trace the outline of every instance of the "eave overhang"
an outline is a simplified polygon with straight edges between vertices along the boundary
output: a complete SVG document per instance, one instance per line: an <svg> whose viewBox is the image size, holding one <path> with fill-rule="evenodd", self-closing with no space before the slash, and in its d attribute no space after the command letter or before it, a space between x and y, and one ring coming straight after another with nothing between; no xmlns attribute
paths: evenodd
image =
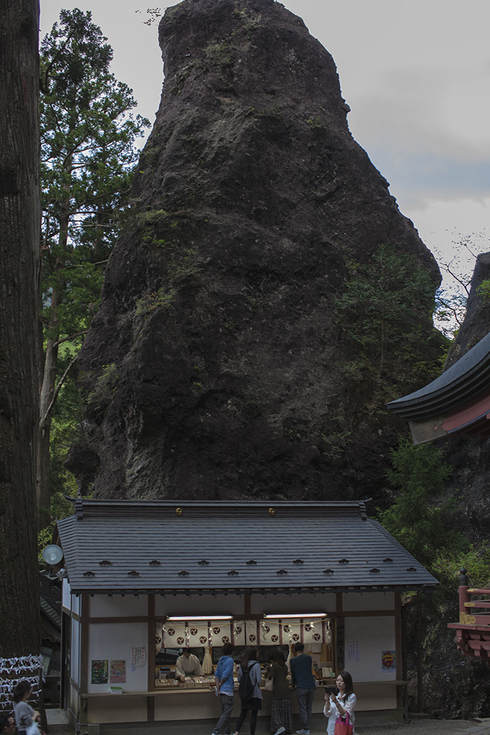
<svg viewBox="0 0 490 735"><path fill-rule="evenodd" d="M388 409L410 421L420 422L435 417L446 417L457 412L465 406L471 406L486 396L490 396L490 332L476 345L446 371L433 381L419 390L388 403Z"/></svg>

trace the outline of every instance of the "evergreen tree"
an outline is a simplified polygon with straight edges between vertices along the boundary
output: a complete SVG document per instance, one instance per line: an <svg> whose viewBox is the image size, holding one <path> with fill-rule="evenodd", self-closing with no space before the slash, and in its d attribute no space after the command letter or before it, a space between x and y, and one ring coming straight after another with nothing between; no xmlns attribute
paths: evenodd
<svg viewBox="0 0 490 735"><path fill-rule="evenodd" d="M392 367L394 356L401 363L412 358L414 347L420 340L421 330L426 329L434 308L434 287L429 274L413 257L397 250L393 246L385 245L379 248L365 264L350 263L350 275L343 294L336 302L340 323L345 326L345 335L353 344L356 355L370 365L373 372L380 378L387 366Z"/></svg>
<svg viewBox="0 0 490 735"><path fill-rule="evenodd" d="M423 564L432 570L437 558L448 550L462 549L462 536L451 529L454 511L454 507L450 500L437 502L437 498L441 496L452 473L452 467L445 462L443 451L431 444L414 446L410 438L403 438L397 449L392 451L392 467L387 472L387 479L396 490L396 496L391 507L380 514L380 522L409 551Z"/></svg>
<svg viewBox="0 0 490 735"><path fill-rule="evenodd" d="M136 104L130 89L109 72L112 51L101 31L91 20L91 12L61 10L60 20L43 40L41 47L41 185L43 269L42 273L44 345L45 353L39 424L38 498L42 526L49 520L50 493L49 484L49 455L52 412L66 373L59 377L61 359L65 372L76 360L81 340L97 310L105 265L120 230L121 212L127 202L132 180L132 171L137 155L134 144L149 123L139 116L133 117L130 111ZM59 348L63 343L66 347L61 357Z"/></svg>
<svg viewBox="0 0 490 735"><path fill-rule="evenodd" d="M435 303L435 285L428 271L414 257L390 245L382 245L363 263L351 262L347 264L349 275L342 294L335 300L337 324L341 333L342 350L345 360L342 369L346 380L350 414L358 418L367 415L372 419L385 414L387 402L422 386L440 371L440 362L446 348L447 340L433 327L431 319Z"/></svg>

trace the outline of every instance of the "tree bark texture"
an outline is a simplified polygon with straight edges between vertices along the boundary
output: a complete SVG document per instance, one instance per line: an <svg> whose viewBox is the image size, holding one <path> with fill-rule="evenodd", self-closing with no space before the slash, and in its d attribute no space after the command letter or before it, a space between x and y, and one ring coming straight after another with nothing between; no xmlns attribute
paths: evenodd
<svg viewBox="0 0 490 735"><path fill-rule="evenodd" d="M37 559L37 522L35 484L36 454L39 401L40 334L38 321L40 212L39 195L39 71L38 56L39 0L0 0L0 590L0 657L38 655L40 648L39 619L39 577Z"/></svg>

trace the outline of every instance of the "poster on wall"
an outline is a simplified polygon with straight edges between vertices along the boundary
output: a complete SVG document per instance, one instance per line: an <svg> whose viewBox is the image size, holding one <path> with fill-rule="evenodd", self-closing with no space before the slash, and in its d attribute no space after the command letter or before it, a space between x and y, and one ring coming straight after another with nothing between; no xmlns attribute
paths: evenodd
<svg viewBox="0 0 490 735"><path fill-rule="evenodd" d="M108 660L92 660L91 665L91 684L108 684Z"/></svg>
<svg viewBox="0 0 490 735"><path fill-rule="evenodd" d="M348 645L348 659L350 660L359 661L360 657L360 646L359 642L349 642Z"/></svg>
<svg viewBox="0 0 490 735"><path fill-rule="evenodd" d="M145 666L146 660L146 647L142 646L132 647L131 660L131 665L138 667Z"/></svg>
<svg viewBox="0 0 490 735"><path fill-rule="evenodd" d="M386 651L382 651L382 671L392 671L396 670L396 652L393 650L388 650Z"/></svg>
<svg viewBox="0 0 490 735"><path fill-rule="evenodd" d="M126 660L110 660L110 684L122 683L126 683Z"/></svg>

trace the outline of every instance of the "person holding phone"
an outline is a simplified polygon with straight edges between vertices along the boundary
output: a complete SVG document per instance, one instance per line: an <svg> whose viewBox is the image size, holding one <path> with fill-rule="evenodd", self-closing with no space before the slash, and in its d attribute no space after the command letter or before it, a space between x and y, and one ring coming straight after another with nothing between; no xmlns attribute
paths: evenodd
<svg viewBox="0 0 490 735"><path fill-rule="evenodd" d="M334 735L336 722L339 718L343 718L348 712L350 720L350 724L354 725L355 719L354 710L357 702L357 698L353 690L353 684L351 674L346 671L342 671L337 675L336 683L338 691L337 695L328 689L331 688L325 688L325 704L323 712L328 719L327 730L327 735Z"/></svg>

